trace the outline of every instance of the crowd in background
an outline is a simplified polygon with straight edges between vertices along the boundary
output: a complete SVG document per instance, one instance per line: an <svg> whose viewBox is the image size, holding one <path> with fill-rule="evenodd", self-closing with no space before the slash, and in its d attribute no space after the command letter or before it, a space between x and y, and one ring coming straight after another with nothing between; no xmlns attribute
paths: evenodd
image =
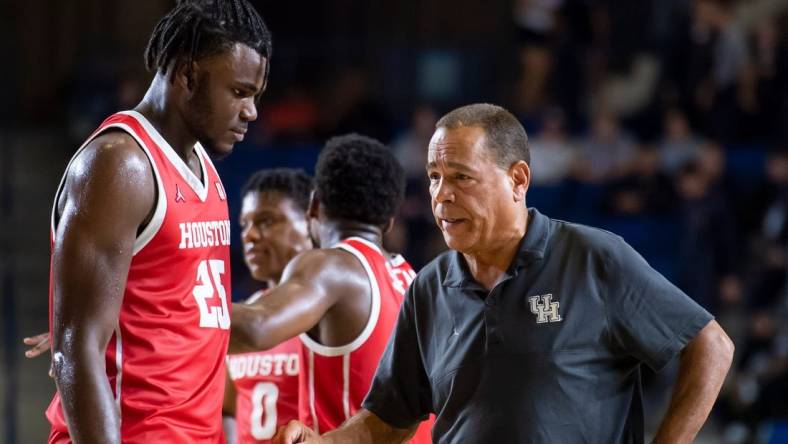
<svg viewBox="0 0 788 444"><path fill-rule="evenodd" d="M769 426L773 434L788 421L788 301L786 283L788 255L788 13L771 1L669 0L639 2L622 1L519 0L513 3L509 23L500 30L510 41L510 53L501 64L476 67L495 71L474 95L464 92L462 51L427 53L415 67L413 85L386 85L381 82L380 67L362 60L347 60L321 75L286 75L299 69L279 70L275 51L271 86L261 102L260 116L238 156L275 159L291 148L318 147L327 136L353 131L374 136L391 145L408 173L408 193L397 224L386 240L391 249L401 251L418 267L446 248L431 218L424 167L428 143L440 114L469 98L505 105L521 119L530 137L532 180L527 202L551 217L602 227L623 236L658 270L716 316L737 345L735 364L714 413L728 443L748 442ZM144 79L118 76L101 83L89 80L73 89L71 131L76 140L84 136L109 111L133 107L143 92ZM394 104L380 92L386 88L417 88L419 95ZM285 64L300 66L297 55L284 51Z"/></svg>

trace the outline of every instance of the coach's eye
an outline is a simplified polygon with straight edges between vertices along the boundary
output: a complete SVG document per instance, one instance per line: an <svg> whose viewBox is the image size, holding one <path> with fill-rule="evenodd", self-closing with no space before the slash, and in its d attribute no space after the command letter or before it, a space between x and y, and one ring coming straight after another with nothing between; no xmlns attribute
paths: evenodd
<svg viewBox="0 0 788 444"><path fill-rule="evenodd" d="M237 97L241 98L245 96L244 95L240 89L234 88L233 90L233 94Z"/></svg>

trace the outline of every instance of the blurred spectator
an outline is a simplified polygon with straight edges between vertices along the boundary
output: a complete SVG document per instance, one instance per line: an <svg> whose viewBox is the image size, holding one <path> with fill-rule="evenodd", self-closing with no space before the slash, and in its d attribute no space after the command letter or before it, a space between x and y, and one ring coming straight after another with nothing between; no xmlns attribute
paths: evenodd
<svg viewBox="0 0 788 444"><path fill-rule="evenodd" d="M756 205L759 222L756 226L748 257L748 283L745 309L746 317L742 322L746 327L738 340L739 358L730 378L732 383L720 403L720 411L726 423L725 438L729 442L767 442L768 437L760 436L770 422L788 419L788 404L785 399L788 388L788 302L786 298L786 247L788 243L788 152L781 149L775 149L767 155L765 167L766 183L753 195L761 201Z"/></svg>
<svg viewBox="0 0 788 444"><path fill-rule="evenodd" d="M611 183L607 191L607 207L610 212L617 215L646 215L660 217L671 214L675 200L675 193L670 178L660 170L659 152L651 145L644 144L639 147L633 162L631 170L623 177Z"/></svg>
<svg viewBox="0 0 788 444"><path fill-rule="evenodd" d="M386 143L390 142L392 134L392 123L385 108L373 90L370 81L369 74L365 69L358 67L350 67L340 71L333 81L326 85L325 98L321 106L321 136L329 137L338 134L355 132L373 137Z"/></svg>
<svg viewBox="0 0 788 444"><path fill-rule="evenodd" d="M682 168L677 178L677 189L680 199L680 210L681 236L679 240L679 248L677 285L700 304L713 313L717 312L720 285L725 279L735 280L735 253L736 235L734 223L727 199L719 187L715 187L714 170L711 168L719 163L709 161L705 169L701 163L691 162Z"/></svg>
<svg viewBox="0 0 788 444"><path fill-rule="evenodd" d="M556 21L556 27L554 35L554 63L555 67L550 76L550 94L554 101L566 115L566 127L573 133L581 128L585 123L585 117L582 111L585 107L586 100L585 93L588 83L586 79L586 66L588 59L592 33L590 14L590 5L585 2L570 1L563 4L555 17Z"/></svg>
<svg viewBox="0 0 788 444"><path fill-rule="evenodd" d="M556 12L564 0L515 0L513 19L518 30L520 47L519 51L520 75L517 85L517 103L516 112L527 115L531 115L541 109L548 102L547 91L547 82L553 67L553 57L550 47L550 38L556 26Z"/></svg>
<svg viewBox="0 0 788 444"><path fill-rule="evenodd" d="M774 138L780 138L784 141L788 141L784 126L788 121L788 58L788 32L784 29L788 21L788 16L784 15L779 21L772 17L768 17L756 25L754 32L753 53L753 60L757 81L758 109L757 118L747 122L748 136L762 140L770 135Z"/></svg>
<svg viewBox="0 0 788 444"><path fill-rule="evenodd" d="M278 97L267 99L261 113L261 127L264 139L257 142L264 143L269 142L276 144L307 144L317 142L316 134L318 119L318 106L312 95L303 87L297 84L293 84L286 87Z"/></svg>
<svg viewBox="0 0 788 444"><path fill-rule="evenodd" d="M763 198L759 214L761 222L759 234L761 238L777 244L788 244L788 152L780 149L776 149L768 154L765 167L766 184L757 194Z"/></svg>
<svg viewBox="0 0 788 444"><path fill-rule="evenodd" d="M697 137L693 135L685 114L681 111L674 108L667 111L664 116L664 135L659 147L659 155L661 167L668 173L672 175L677 174L682 167L689 162L697 158L700 151L700 141Z"/></svg>
<svg viewBox="0 0 788 444"><path fill-rule="evenodd" d="M564 113L558 109L551 109L544 116L541 132L534 138L529 141L531 155L532 183L538 186L549 186L558 184L568 177L574 165L576 153L576 149L570 140L565 128Z"/></svg>
<svg viewBox="0 0 788 444"><path fill-rule="evenodd" d="M634 158L635 150L633 140L624 132L615 116L605 112L600 112L593 119L592 131L589 137L581 142L577 167L575 171L576 178L582 182L598 183L608 180L619 178L627 174Z"/></svg>
<svg viewBox="0 0 788 444"><path fill-rule="evenodd" d="M719 188L717 192L728 193L727 184L723 179L726 172L726 154L724 148L714 140L710 140L703 143L697 157L698 166L703 173L707 178L712 188ZM730 197L726 195L724 198L729 199Z"/></svg>
<svg viewBox="0 0 788 444"><path fill-rule="evenodd" d="M404 168L409 179L424 179L427 154L429 142L435 129L438 118L436 111L430 106L422 104L416 107L411 117L410 127L393 142L392 146L398 159Z"/></svg>
<svg viewBox="0 0 788 444"><path fill-rule="evenodd" d="M770 437L766 425L775 421L788 421L788 405L785 401L785 396L788 391L788 330L786 322L785 312L761 310L752 315L746 338L738 343L737 350L739 357L735 367L729 376L730 383L719 402L719 412L726 424L723 435L726 442L731 444L763 442L785 442L786 435Z"/></svg>
<svg viewBox="0 0 788 444"><path fill-rule="evenodd" d="M709 43L703 47L710 52L710 63L695 90L695 101L698 108L706 114L705 127L710 134L724 142L734 142L739 136L738 120L745 113L755 112L757 105L754 71L744 29L737 21L734 12L734 2L730 0L694 0L694 35L700 44Z"/></svg>
<svg viewBox="0 0 788 444"><path fill-rule="evenodd" d="M774 150L768 155L765 167L767 182L757 193L761 200L758 206L758 224L751 243L750 262L751 266L748 305L751 309L766 309L777 305L785 292L786 282L786 247L788 247L788 152L781 150Z"/></svg>
<svg viewBox="0 0 788 444"><path fill-rule="evenodd" d="M413 111L410 126L392 145L396 155L406 171L407 183L405 199L399 212L398 221L392 234L387 236L393 239L388 241L393 245L396 239L403 248L391 251L401 251L406 254L411 262L417 269L425 264L439 252L429 247L435 244L434 239L440 236L434 221L429 200L428 180L426 173L427 151L439 116L432 106L420 104Z"/></svg>

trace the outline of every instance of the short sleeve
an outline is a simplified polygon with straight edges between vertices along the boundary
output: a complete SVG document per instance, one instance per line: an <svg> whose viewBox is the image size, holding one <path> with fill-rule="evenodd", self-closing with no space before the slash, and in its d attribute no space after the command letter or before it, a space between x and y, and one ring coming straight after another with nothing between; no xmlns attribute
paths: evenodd
<svg viewBox="0 0 788 444"><path fill-rule="evenodd" d="M421 357L418 335L415 328L414 295L417 285L411 285L399 313L396 326L381 359L370 389L362 405L392 427L406 429L427 418L431 408L431 390Z"/></svg>
<svg viewBox="0 0 788 444"><path fill-rule="evenodd" d="M631 247L620 239L605 260L605 308L611 333L615 341L628 353L646 364L655 371L660 370L692 340L714 317L710 314L653 268Z"/></svg>

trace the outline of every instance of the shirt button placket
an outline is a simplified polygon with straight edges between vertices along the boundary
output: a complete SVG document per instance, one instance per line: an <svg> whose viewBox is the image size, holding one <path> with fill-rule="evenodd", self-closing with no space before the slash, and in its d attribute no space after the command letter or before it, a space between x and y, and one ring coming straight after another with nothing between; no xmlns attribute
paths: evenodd
<svg viewBox="0 0 788 444"><path fill-rule="evenodd" d="M491 346L502 343L503 341L499 325L499 312L498 307L497 292L493 291L485 297L485 319L486 337L487 345Z"/></svg>

